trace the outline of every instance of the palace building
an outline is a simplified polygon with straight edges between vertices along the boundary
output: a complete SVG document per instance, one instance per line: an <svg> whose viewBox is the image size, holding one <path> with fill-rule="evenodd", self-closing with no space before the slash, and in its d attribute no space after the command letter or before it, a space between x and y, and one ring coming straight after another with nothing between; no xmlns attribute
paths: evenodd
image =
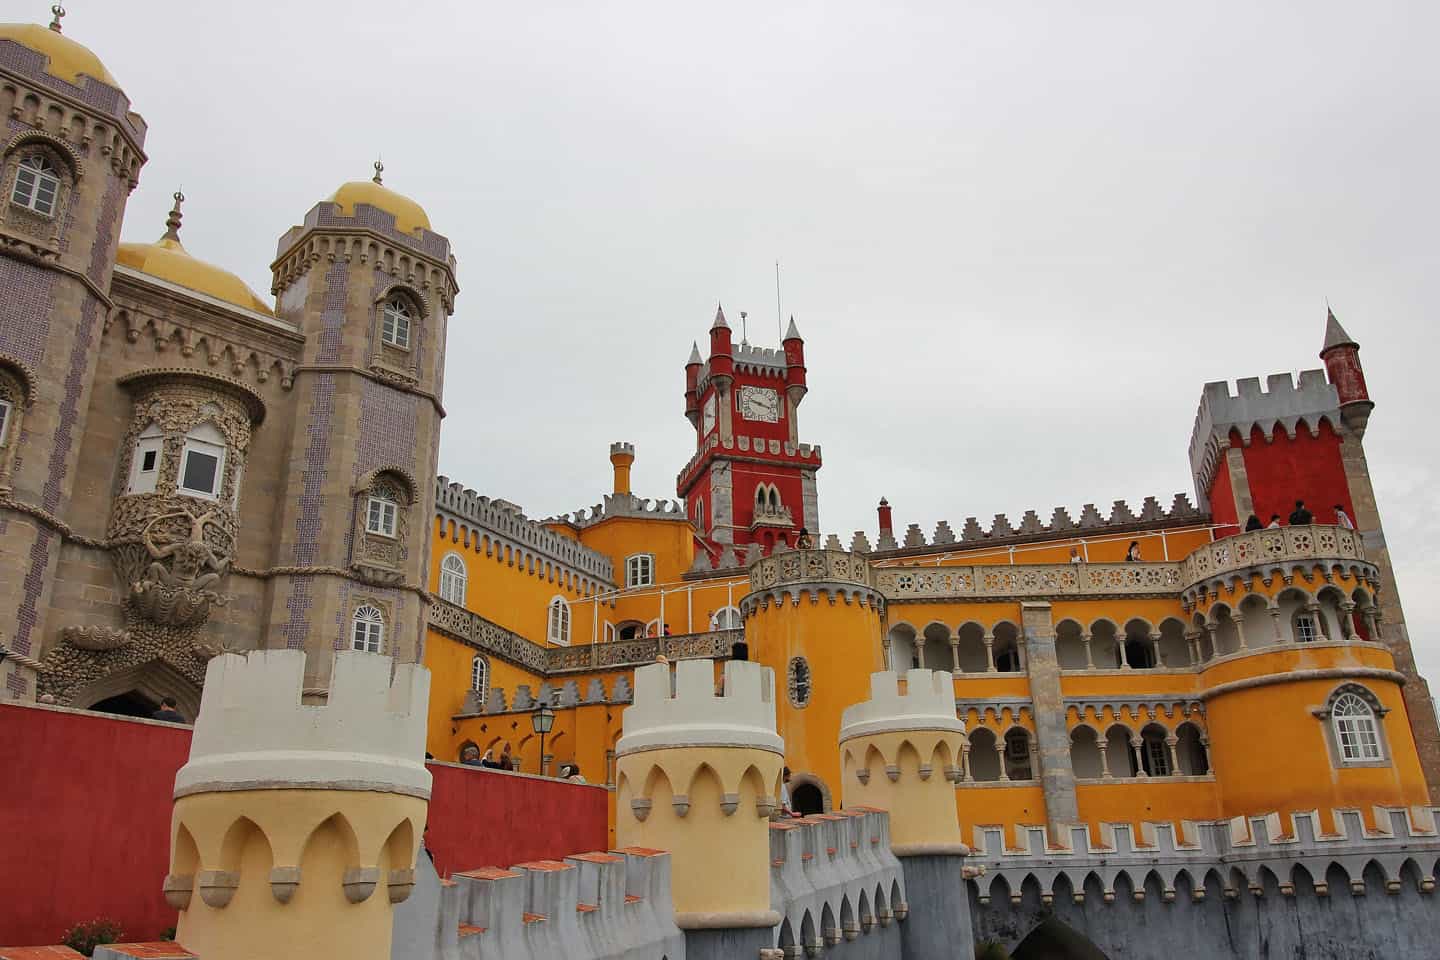
<svg viewBox="0 0 1440 960"><path fill-rule="evenodd" d="M683 366L683 410L696 452L678 471L673 499L632 491L633 444L611 442L609 491L576 490L578 510L534 519L503 490L479 492L437 474L447 326L458 292L455 255L419 205L374 178L343 183L279 233L268 297L183 246L180 192L164 224L125 225L126 204L144 169L147 125L98 56L62 32L59 7L51 25L0 25L0 350L0 690L45 722L76 710L145 718L168 696L188 719L208 704L177 792L177 828L165 894L191 935L214 956L240 955L251 916L284 943L300 873L305 836L270 789L358 794L334 802L384 812L362 832L380 860L360 862L356 838L327 818L321 858L352 905L366 903L383 876L390 900L363 908L378 932L415 886L431 775L417 754L421 739L448 781L491 774L445 765L485 752L543 776L577 763L597 807L608 793L611 841L655 890L653 924L628 924L652 946L690 935L692 956L730 956L706 919L722 907L773 956L811 955L907 917L901 876L929 920L966 911L1001 940L1044 920L1066 883L1083 910L1115 902L1115 856L1133 858L1132 900L1172 903L1182 873L1200 916L1207 891L1297 894L1275 863L1326 871L1324 849L1344 851L1352 893L1431 894L1439 869L1440 732L1427 685L1417 672L1363 443L1373 405L1355 342L1332 313L1324 319L1317 369L1203 385L1189 443L1187 494L1042 510L898 530L882 497L875 530L840 536L821 527L820 450L798 422L808 390L804 340L793 318L777 349L737 342L721 308ZM844 871L886 883L823 905L816 845ZM246 823L272 838L238 859L219 810L249 803ZM744 849L749 872L735 891L710 881L710 861ZM1303 893L1313 938L1328 933L1328 878ZM782 764L803 825L769 824ZM897 858L948 857L945 877L898 872ZM582 868L624 887L617 855L593 853ZM459 835L467 807L449 794L438 836ZM272 888L222 915L241 882ZM426 903L476 905L439 881ZM958 863L972 851L997 877L988 884ZM515 879L516 872L471 871L466 886ZM511 795L568 787L517 779ZM1226 871L1240 852L1267 866ZM471 916L457 936L487 933Z"/></svg>

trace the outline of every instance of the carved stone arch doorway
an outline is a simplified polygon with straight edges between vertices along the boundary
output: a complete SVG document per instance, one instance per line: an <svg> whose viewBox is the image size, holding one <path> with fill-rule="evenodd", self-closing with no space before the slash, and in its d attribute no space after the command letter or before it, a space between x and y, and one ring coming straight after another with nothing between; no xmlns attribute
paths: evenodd
<svg viewBox="0 0 1440 960"><path fill-rule="evenodd" d="M821 779L812 774L792 772L788 787L791 809L798 813L807 815L832 812L832 798L830 789Z"/></svg>
<svg viewBox="0 0 1440 960"><path fill-rule="evenodd" d="M158 705L165 696L173 696L177 702L177 710L192 724L198 715L202 690L164 660L156 659L105 675L74 691L70 699L70 705L78 708L94 709L104 701L117 701L120 697L138 705L140 698Z"/></svg>

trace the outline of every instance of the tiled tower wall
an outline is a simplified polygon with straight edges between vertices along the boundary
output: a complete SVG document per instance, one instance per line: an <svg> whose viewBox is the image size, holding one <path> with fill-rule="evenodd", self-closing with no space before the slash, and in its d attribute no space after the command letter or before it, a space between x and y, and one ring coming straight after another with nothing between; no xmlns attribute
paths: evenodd
<svg viewBox="0 0 1440 960"><path fill-rule="evenodd" d="M280 317L298 325L308 340L295 382L296 416L290 428L288 463L280 502L270 605L270 645L296 648L320 644L343 648L350 644L353 612L363 602L380 608L385 618L385 652L403 661L420 659L423 644L429 544L437 467L445 328L456 290L447 240L426 230L417 237L399 233L390 214L362 204L351 217L340 216L338 205L326 202L311 210L304 224L283 236L274 270ZM412 502L401 506L400 535L387 562L370 564L363 530L365 487L378 470L402 481ZM409 297L419 315L412 322L410 351L398 352L381 346L381 304L395 293ZM306 686L323 684L323 677L312 676Z"/></svg>
<svg viewBox="0 0 1440 960"><path fill-rule="evenodd" d="M37 659L48 632L45 620L62 541L60 523L68 515L102 327L107 311L105 298L127 199L139 176L145 127L121 91L87 77L79 87L44 73L44 57L13 42L0 40L0 115L11 150L41 144L60 162L64 183L54 221L30 220L8 203L0 223L7 242L0 258L0 361L10 370L28 373L32 392L20 435L9 438L10 469L0 488L0 534L6 545L0 560L0 607L15 619L0 632L0 641L22 657ZM0 669L6 696L33 697L33 674L12 662ZM3 182L7 196L14 178L15 153L6 154Z"/></svg>

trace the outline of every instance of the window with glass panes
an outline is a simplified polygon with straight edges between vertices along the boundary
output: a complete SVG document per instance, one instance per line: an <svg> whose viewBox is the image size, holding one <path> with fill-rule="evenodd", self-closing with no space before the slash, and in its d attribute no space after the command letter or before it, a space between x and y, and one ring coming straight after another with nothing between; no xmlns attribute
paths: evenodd
<svg viewBox="0 0 1440 960"><path fill-rule="evenodd" d="M18 167L11 198L13 203L47 216L53 215L60 184L58 174L48 160L38 155L22 159Z"/></svg>

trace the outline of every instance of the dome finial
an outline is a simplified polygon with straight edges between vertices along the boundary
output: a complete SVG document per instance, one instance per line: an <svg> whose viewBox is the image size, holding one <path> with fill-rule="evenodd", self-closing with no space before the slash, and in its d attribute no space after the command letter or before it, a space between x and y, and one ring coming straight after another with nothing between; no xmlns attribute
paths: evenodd
<svg viewBox="0 0 1440 960"><path fill-rule="evenodd" d="M166 221L166 231L163 238L179 242L178 233L182 219L181 206L185 199L182 188L173 194L174 204Z"/></svg>
<svg viewBox="0 0 1440 960"><path fill-rule="evenodd" d="M56 33L62 33L61 20L66 14L64 7L59 2L51 6L53 18L48 27Z"/></svg>
<svg viewBox="0 0 1440 960"><path fill-rule="evenodd" d="M382 160L378 158L373 165L375 172L373 179L373 182L377 184L383 184L382 175L384 167Z"/></svg>

